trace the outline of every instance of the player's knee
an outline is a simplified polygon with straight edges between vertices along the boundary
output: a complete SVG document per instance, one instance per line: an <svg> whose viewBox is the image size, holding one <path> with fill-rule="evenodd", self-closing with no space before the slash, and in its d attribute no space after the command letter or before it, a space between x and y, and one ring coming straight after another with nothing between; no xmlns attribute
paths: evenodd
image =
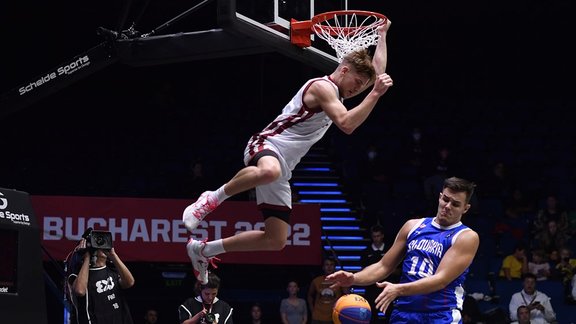
<svg viewBox="0 0 576 324"><path fill-rule="evenodd" d="M260 177L262 182L265 183L270 183L276 181L280 176L281 172L279 168L266 168L260 170Z"/></svg>

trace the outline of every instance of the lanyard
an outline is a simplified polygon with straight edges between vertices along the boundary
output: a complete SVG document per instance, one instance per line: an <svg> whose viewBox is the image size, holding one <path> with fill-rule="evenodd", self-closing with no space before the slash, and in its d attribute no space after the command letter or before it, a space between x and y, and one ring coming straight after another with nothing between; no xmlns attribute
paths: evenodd
<svg viewBox="0 0 576 324"><path fill-rule="evenodd" d="M524 290L521 291L521 296L526 306L528 306L528 305L533 303L535 300L537 296L537 292L536 290L529 304L528 302L527 302L525 297L524 294Z"/></svg>

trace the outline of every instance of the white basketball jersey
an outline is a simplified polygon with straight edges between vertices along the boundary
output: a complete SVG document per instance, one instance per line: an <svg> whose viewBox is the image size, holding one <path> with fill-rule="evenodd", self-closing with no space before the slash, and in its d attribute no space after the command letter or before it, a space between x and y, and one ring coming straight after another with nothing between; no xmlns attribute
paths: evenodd
<svg viewBox="0 0 576 324"><path fill-rule="evenodd" d="M271 148L266 145L271 144L275 151L283 157L290 171L294 168L313 145L322 138L332 123L332 121L324 112L321 108L311 109L306 106L303 101L304 95L312 83L317 82L330 82L334 88L338 97L340 97L337 86L330 80L328 76L308 80L299 90L289 103L284 108L280 115L262 131L252 136L248 142L247 151L248 155L251 156L266 148Z"/></svg>

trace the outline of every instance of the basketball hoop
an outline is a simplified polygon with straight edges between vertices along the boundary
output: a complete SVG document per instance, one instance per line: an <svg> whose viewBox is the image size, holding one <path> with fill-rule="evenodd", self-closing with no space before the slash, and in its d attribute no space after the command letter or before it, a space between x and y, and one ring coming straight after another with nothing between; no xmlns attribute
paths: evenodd
<svg viewBox="0 0 576 324"><path fill-rule="evenodd" d="M335 51L339 62L349 53L360 48L366 48L372 45L376 45L379 37L375 29L387 23L387 18L383 15L379 13L369 11L353 10L338 10L319 14L315 16L309 21L291 21L291 39L292 43L302 47L310 46L310 36L313 31L320 38L327 42Z"/></svg>

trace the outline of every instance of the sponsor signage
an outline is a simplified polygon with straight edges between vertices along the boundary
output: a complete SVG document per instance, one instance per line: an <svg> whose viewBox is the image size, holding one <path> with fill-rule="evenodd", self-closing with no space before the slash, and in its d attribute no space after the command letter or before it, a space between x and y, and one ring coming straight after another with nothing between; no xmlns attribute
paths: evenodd
<svg viewBox="0 0 576 324"><path fill-rule="evenodd" d="M31 201L42 230L42 243L52 256L58 259L65 259L77 244L85 230L90 226L95 230L108 231L112 233L114 248L124 261L175 262L189 262L185 247L189 237L199 240L224 238L248 230L263 230L264 222L255 202L226 201L207 217L192 233L188 232L181 220L182 211L192 201L175 199L116 198L94 197L46 196L31 196ZM318 264L321 260L321 249L320 210L318 205L294 205L286 245L282 251L256 252L239 252L227 253L219 256L223 263L248 264Z"/></svg>
<svg viewBox="0 0 576 324"><path fill-rule="evenodd" d="M79 70L89 65L90 63L90 59L88 55L84 55L74 59L73 61L58 67L52 71L49 72L41 76L37 79L18 89L19 95L23 95L35 89L56 79L61 76L66 75L70 75Z"/></svg>
<svg viewBox="0 0 576 324"><path fill-rule="evenodd" d="M31 218L27 211L21 208L20 203L16 199L12 199L8 196L9 190L6 195L2 192L0 192L0 223L14 225L31 226Z"/></svg>

